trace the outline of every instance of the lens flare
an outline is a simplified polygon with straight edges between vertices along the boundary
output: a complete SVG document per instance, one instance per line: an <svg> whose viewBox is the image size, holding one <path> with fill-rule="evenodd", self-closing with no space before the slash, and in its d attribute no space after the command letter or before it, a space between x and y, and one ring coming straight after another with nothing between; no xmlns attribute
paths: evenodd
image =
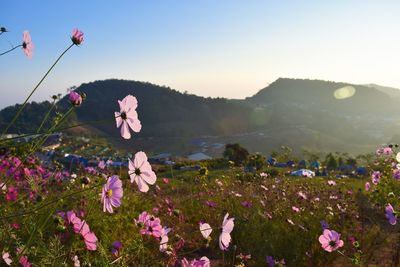
<svg viewBox="0 0 400 267"><path fill-rule="evenodd" d="M346 86L335 90L334 95L335 98L338 99L344 99L352 97L355 94L356 90L353 86Z"/></svg>

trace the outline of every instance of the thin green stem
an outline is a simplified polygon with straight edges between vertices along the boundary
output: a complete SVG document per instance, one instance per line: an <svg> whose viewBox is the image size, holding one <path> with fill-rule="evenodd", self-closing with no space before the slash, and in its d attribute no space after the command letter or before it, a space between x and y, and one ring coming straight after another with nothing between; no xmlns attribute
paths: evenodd
<svg viewBox="0 0 400 267"><path fill-rule="evenodd" d="M33 89L24 102L16 114L6 128L2 133L2 135L4 135L14 123L20 115L22 111L26 105L30 98L37 89L48 75L55 66L67 51L74 46L73 42L57 59L45 74L38 83Z"/></svg>
<svg viewBox="0 0 400 267"><path fill-rule="evenodd" d="M22 47L22 43L21 45L16 46L2 53L0 53L0 57L1 56L10 52L20 47Z"/></svg>
<svg viewBox="0 0 400 267"><path fill-rule="evenodd" d="M36 132L37 133L39 133L41 130L43 126L49 117L52 111L56 105L56 104L55 100L54 100L51 107L45 116Z"/></svg>

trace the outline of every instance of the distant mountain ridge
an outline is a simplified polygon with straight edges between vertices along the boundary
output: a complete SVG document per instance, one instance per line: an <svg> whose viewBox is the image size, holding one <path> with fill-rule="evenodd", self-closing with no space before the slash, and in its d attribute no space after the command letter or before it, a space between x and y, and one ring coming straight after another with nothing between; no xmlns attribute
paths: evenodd
<svg viewBox="0 0 400 267"><path fill-rule="evenodd" d="M254 95L243 100L231 100L223 98L207 98L181 93L170 88L142 82L113 79L82 84L77 90L85 93L87 97L82 106L77 109L70 123L97 122L83 127L86 132L104 135L117 146L126 149L145 149L156 152L171 152L181 154L200 149L193 144L192 139L200 139L207 143L216 143L239 142L252 151L257 151L267 154L283 145L288 145L299 151L303 149L326 152L331 151L341 151L353 153L364 153L374 151L377 145L396 139L396 134L400 132L400 110L396 101L396 89L389 89L373 85L366 86L316 80L311 80L280 78ZM112 114L119 109L117 101L129 94L136 96L139 104L137 110L143 126L142 131L128 141L121 139ZM344 99L336 99L334 95L335 91L346 86L352 86L355 90L354 96ZM0 111L0 128L4 126L14 111L11 106ZM23 124L16 124L13 130L33 129L25 119ZM59 104L61 110L69 105L65 97Z"/></svg>

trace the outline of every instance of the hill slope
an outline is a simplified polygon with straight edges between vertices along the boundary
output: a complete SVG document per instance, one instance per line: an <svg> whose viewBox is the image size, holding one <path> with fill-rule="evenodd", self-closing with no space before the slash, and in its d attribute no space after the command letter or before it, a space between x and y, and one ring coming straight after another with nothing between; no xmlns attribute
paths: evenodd
<svg viewBox="0 0 400 267"><path fill-rule="evenodd" d="M303 149L319 151L343 151L353 153L372 152L377 145L390 141L400 129L400 110L392 96L371 86L352 85L354 91L354 96L344 99L334 98L335 91L350 84L313 80L287 79L281 78L251 97L244 100L213 99L184 94L169 88L141 82L121 80L112 80L98 81L81 85L78 90L85 93L87 97L82 106L76 109L72 122L77 123L92 122L84 127L87 131L106 136L121 149L144 149L156 152L168 151L179 154L200 149L192 142L195 138L210 143L240 142L251 150L267 153L284 145L288 145L299 151ZM129 94L135 95L138 100L138 111L143 127L141 132L128 141L121 139L112 114L119 109L117 101ZM14 111L11 107L0 111L0 128L4 125ZM22 120L12 129L19 132L33 129L26 120ZM60 103L61 109L69 104L65 97ZM42 112L43 106L35 110Z"/></svg>

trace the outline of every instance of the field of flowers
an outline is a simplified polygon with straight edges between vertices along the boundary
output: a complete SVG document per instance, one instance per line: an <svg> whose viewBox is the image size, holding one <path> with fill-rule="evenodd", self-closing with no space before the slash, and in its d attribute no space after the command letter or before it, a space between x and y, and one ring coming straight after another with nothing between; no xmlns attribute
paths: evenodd
<svg viewBox="0 0 400 267"><path fill-rule="evenodd" d="M22 149L7 139L0 140L0 192L1 202L0 249L2 253L1 265L40 266L268 266L341 266L366 265L378 262L379 266L395 266L398 262L397 250L399 241L396 210L399 206L400 155L392 145L376 150L376 157L369 167L373 171L366 177L351 178L321 177L292 177L282 174L271 175L267 166L251 174L238 167L216 169L204 167L197 171L157 171L148 161L146 152L134 151L126 169L114 169L109 162L101 161L97 167L79 167L73 170L55 162L42 162L36 155L50 133L56 132L72 110L84 104L85 96L73 90L69 95L71 109L60 116L51 128L43 132L38 124L38 136ZM113 114L123 139L129 139L143 127L136 109L139 104L134 96L129 95L119 101L120 110ZM72 44L64 51L27 98L26 103L62 56L72 47L83 44L83 33L75 28L71 35ZM27 56L31 58L33 46L28 32L24 32L21 47ZM20 115L19 111L6 129L2 129L3 136Z"/></svg>

